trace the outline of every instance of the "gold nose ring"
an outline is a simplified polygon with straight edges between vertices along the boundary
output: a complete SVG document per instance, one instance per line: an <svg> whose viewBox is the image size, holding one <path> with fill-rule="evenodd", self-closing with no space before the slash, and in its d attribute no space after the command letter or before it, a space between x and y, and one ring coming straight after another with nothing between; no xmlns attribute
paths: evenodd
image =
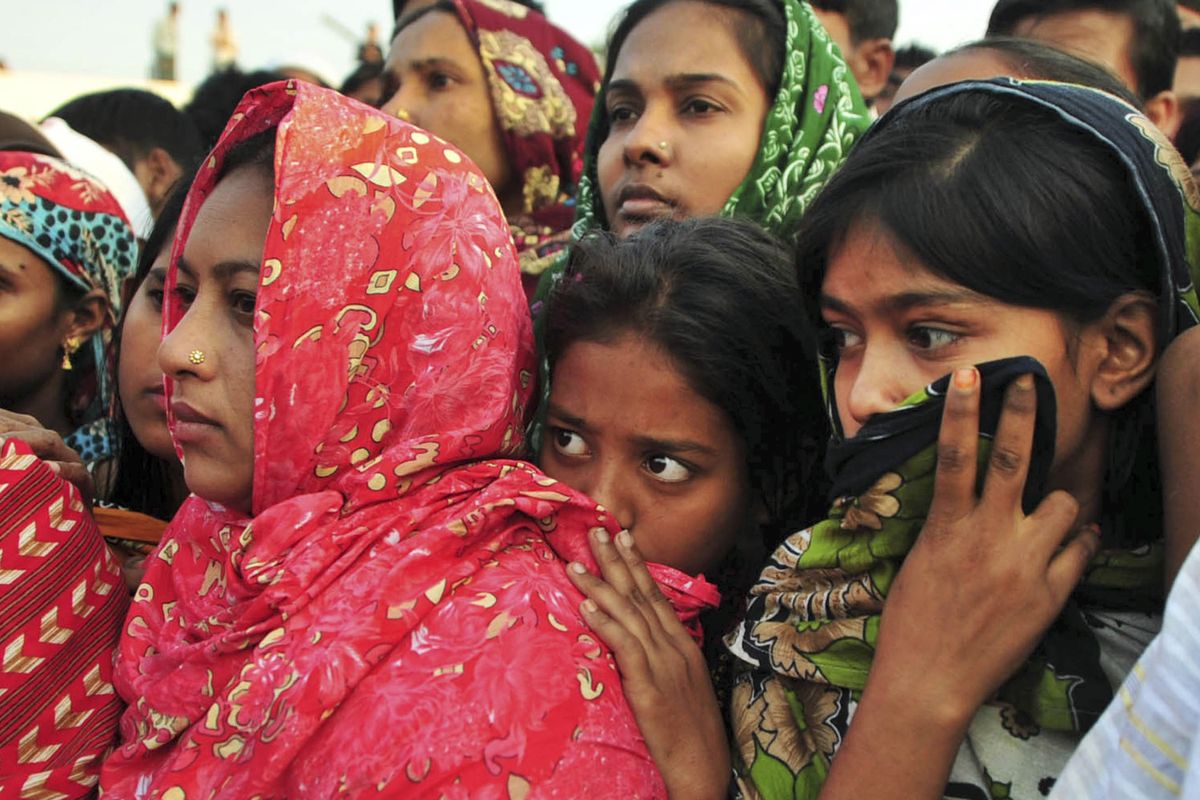
<svg viewBox="0 0 1200 800"><path fill-rule="evenodd" d="M194 365L202 365L206 360L206 354L202 351L198 350L194 350L189 353L188 358L189 362Z"/></svg>
<svg viewBox="0 0 1200 800"><path fill-rule="evenodd" d="M658 144L659 149L665 153L668 152L669 147L669 143L667 141L663 141Z"/></svg>

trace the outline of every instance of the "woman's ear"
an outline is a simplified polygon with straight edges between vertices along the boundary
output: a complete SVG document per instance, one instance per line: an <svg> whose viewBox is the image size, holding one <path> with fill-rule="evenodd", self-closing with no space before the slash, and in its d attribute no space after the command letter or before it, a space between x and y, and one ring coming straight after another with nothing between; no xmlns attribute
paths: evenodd
<svg viewBox="0 0 1200 800"><path fill-rule="evenodd" d="M1128 293L1117 299L1102 319L1092 325L1100 351L1091 386L1092 401L1101 410L1111 412L1121 408L1146 389L1153 380L1159 355L1156 338L1157 318L1155 301L1144 293Z"/></svg>
<svg viewBox="0 0 1200 800"><path fill-rule="evenodd" d="M64 338L73 338L79 341L86 341L103 327L108 317L110 308L109 301L103 290L92 289L70 308L64 312L65 322L65 331Z"/></svg>

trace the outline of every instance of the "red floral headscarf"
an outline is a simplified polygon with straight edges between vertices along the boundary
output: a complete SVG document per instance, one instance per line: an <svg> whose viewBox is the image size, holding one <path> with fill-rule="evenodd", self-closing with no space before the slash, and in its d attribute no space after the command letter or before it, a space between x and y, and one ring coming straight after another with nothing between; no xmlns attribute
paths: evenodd
<svg viewBox="0 0 1200 800"><path fill-rule="evenodd" d="M457 12L478 50L489 82L495 114L500 126L511 169L523 186L523 212L509 219L523 275L539 276L567 243L574 214L574 197L582 172L585 135L601 76L592 51L536 11L509 0L453 0Z"/></svg>
<svg viewBox="0 0 1200 800"><path fill-rule="evenodd" d="M105 797L502 797L536 791L547 796L662 796L663 786L621 693L614 661L576 613L581 597L565 578L563 559L588 561L586 531L617 526L596 504L509 456L518 450L533 361L530 326L508 230L489 185L456 149L418 129L315 86L290 81L247 94L188 198L174 254L177 258L230 147L276 125L275 208L264 250L255 326L256 376L253 518L247 519L194 497L185 502L148 567L122 636L116 684L130 707L122 721L121 743L101 775ZM663 568L657 573L686 619L716 600L711 585ZM181 308L167 306L168 328L181 317Z"/></svg>

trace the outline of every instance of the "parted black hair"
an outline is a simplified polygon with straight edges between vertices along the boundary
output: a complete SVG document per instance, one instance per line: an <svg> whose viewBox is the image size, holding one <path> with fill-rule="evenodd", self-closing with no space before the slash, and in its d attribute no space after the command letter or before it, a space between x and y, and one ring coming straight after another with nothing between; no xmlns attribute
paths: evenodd
<svg viewBox="0 0 1200 800"><path fill-rule="evenodd" d="M546 303L546 349L552 368L568 346L578 341L609 342L631 332L647 338L669 355L694 390L724 412L746 446L750 479L770 515L769 536L790 532L823 511L826 490L819 464L828 432L816 378L815 332L799 295L790 250L759 226L744 220L705 218L653 223L624 241L608 232L594 232L572 247L569 266Z"/></svg>
<svg viewBox="0 0 1200 800"><path fill-rule="evenodd" d="M1002 58L1019 78L1029 80L1048 80L1085 86L1103 91L1118 97L1141 111L1143 104L1139 97L1116 76L1103 66L1079 57L1044 42L1005 36L995 36L962 45L944 55L949 56L973 50L989 50Z"/></svg>
<svg viewBox="0 0 1200 800"><path fill-rule="evenodd" d="M898 26L899 12L897 0L811 0L814 7L823 10L840 14L845 17L853 45L874 39L893 39Z"/></svg>
<svg viewBox="0 0 1200 800"><path fill-rule="evenodd" d="M943 278L1009 305L1045 309L1078 326L1102 318L1121 295L1139 291L1158 297L1162 282L1153 232L1132 180L1115 154L1092 135L1064 123L1056 114L1027 102L983 92L965 92L890 111L887 127L859 143L807 212L798 231L797 264L803 295L815 305L827 263L856 223L878 223L904 252ZM1114 414L1103 496L1105 519L1115 523L1105 536L1158 535L1161 512L1152 392L1147 391Z"/></svg>
<svg viewBox="0 0 1200 800"><path fill-rule="evenodd" d="M130 170L154 148L161 148L185 171L190 170L204 154L204 146L197 128L190 118L167 100L151 92L138 89L115 89L75 97L46 116L61 118L74 130L102 145L118 156Z"/></svg>
<svg viewBox="0 0 1200 800"><path fill-rule="evenodd" d="M246 73L234 67L212 73L196 87L191 101L182 109L193 121L200 133L205 151L210 150L216 143L243 96L253 88L285 79L281 73L264 70Z"/></svg>
<svg viewBox="0 0 1200 800"><path fill-rule="evenodd" d="M1137 77L1137 91L1143 101L1172 88L1179 47L1181 27L1174 0L997 0L990 17L986 35L1012 36L1023 20L1082 10L1094 10L1127 16L1133 21L1134 32L1128 55Z"/></svg>

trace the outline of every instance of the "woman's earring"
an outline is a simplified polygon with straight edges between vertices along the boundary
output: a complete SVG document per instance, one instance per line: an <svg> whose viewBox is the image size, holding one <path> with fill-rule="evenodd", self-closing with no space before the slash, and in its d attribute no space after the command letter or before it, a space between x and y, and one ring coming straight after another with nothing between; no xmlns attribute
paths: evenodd
<svg viewBox="0 0 1200 800"><path fill-rule="evenodd" d="M80 347L81 341L78 337L72 336L66 339L63 345L63 357L61 366L64 371L68 371L72 370L71 357Z"/></svg>

